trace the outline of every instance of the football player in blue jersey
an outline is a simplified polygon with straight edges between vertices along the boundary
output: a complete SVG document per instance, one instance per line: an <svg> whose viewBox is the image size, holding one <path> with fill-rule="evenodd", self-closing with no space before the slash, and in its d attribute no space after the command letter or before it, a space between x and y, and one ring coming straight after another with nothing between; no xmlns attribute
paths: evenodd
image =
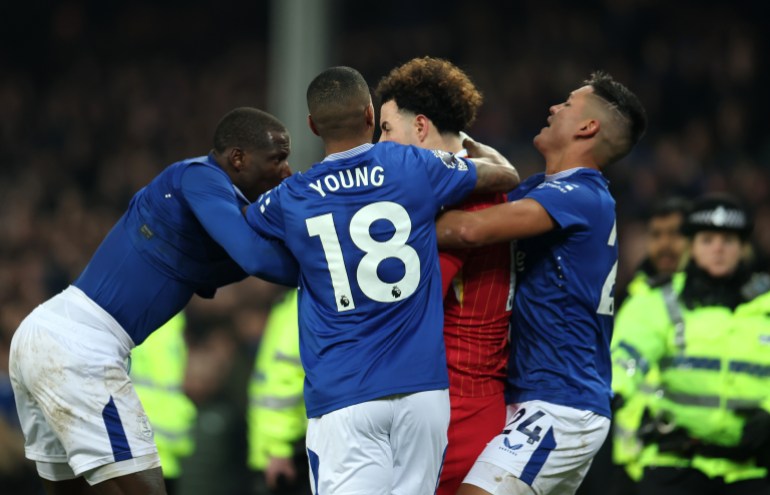
<svg viewBox="0 0 770 495"><path fill-rule="evenodd" d="M376 118L368 86L361 74L349 67L333 67L319 74L308 87L309 126L324 142L326 157L306 172L292 176L247 209L247 220L258 232L270 238L283 239L300 264L299 302L300 355L306 372L304 392L309 423L306 440L313 492L326 495L344 493L429 495L435 492L446 442L449 417L448 381L443 336L442 291L434 224L435 216L443 205L456 203L473 190L506 191L518 185L518 175L509 162L493 149L468 140L474 159L459 158L449 153L386 142L372 144Z"/></svg>
<svg viewBox="0 0 770 495"><path fill-rule="evenodd" d="M570 94L566 101L551 107L547 125L534 139L535 146L545 158L545 172L530 177L509 195L509 202L476 212L449 211L436 222L440 247L474 246L517 239L515 262L517 282L512 319L507 401L508 417L505 429L484 450L457 493L463 495L494 494L571 494L576 491L609 429L611 390L611 367L609 349L613 323L613 291L618 258L615 203L601 169L627 155L646 129L646 112L636 96L605 72L598 72Z"/></svg>
<svg viewBox="0 0 770 495"><path fill-rule="evenodd" d="M287 160L291 148L286 127L272 115L253 108L237 108L224 116L215 130L213 148L209 154L171 164L132 198L127 210L101 244L80 276L67 289L40 305L21 324L11 341L10 374L26 443L26 456L35 462L48 494L97 493L101 494L158 495L166 493L151 427L127 373L126 363L130 350L182 309L194 294L212 298L217 288L252 275L288 285L296 285L299 270L293 257L278 243L261 238L247 225L241 209L291 174Z"/></svg>

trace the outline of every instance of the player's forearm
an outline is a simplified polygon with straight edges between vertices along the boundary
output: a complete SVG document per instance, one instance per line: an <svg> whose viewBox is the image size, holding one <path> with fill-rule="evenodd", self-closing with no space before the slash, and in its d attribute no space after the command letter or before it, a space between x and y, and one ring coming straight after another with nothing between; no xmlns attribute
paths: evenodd
<svg viewBox="0 0 770 495"><path fill-rule="evenodd" d="M438 245L440 249L448 249L476 247L482 244L483 239L481 229L474 213L455 210L451 210L441 215L436 222L436 228Z"/></svg>

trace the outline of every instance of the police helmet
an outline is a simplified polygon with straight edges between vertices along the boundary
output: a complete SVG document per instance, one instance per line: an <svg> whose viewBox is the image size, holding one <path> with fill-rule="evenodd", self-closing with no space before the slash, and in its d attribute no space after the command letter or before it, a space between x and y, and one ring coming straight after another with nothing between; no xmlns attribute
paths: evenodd
<svg viewBox="0 0 770 495"><path fill-rule="evenodd" d="M683 233L689 237L693 237L698 232L706 230L712 231L736 232L742 240L746 240L751 234L753 227L753 221L748 210L733 197L722 194L712 194L701 197L694 202L682 226Z"/></svg>

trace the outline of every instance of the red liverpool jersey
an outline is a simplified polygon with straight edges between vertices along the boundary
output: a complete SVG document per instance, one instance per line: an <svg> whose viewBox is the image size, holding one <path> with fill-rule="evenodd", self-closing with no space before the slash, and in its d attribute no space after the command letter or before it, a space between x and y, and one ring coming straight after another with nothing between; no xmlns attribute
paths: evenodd
<svg viewBox="0 0 770 495"><path fill-rule="evenodd" d="M508 334L514 287L514 273L511 268L511 244L507 242L471 249L446 250L440 252L441 269L445 296L444 305L444 333L450 382L450 394L474 398L503 392L508 355ZM457 208L467 211L474 211L507 201L504 194L472 196Z"/></svg>

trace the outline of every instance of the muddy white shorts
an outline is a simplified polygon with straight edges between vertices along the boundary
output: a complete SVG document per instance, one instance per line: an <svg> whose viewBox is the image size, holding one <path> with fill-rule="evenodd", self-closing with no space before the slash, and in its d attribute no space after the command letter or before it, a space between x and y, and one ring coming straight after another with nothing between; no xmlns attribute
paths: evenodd
<svg viewBox="0 0 770 495"><path fill-rule="evenodd" d="M315 495L360 495L434 495L447 443L447 431L450 415L448 389L438 390L391 396L343 408L309 420L306 439L311 475L311 486Z"/></svg>
<svg viewBox="0 0 770 495"><path fill-rule="evenodd" d="M64 291L36 308L21 324L11 340L10 374L18 412L25 438L26 457L36 462L40 476L55 482L83 475L91 485L111 478L160 466L151 426L127 374L126 363L133 343L126 333L111 316L73 285Z"/></svg>
<svg viewBox="0 0 770 495"><path fill-rule="evenodd" d="M585 476L593 459L607 436L610 420L595 413L540 401L528 401L518 404L508 404L506 425L502 433L490 441L473 466L463 482L477 486L494 495L516 495L528 493L569 495L574 494ZM523 487L519 480L532 488Z"/></svg>

